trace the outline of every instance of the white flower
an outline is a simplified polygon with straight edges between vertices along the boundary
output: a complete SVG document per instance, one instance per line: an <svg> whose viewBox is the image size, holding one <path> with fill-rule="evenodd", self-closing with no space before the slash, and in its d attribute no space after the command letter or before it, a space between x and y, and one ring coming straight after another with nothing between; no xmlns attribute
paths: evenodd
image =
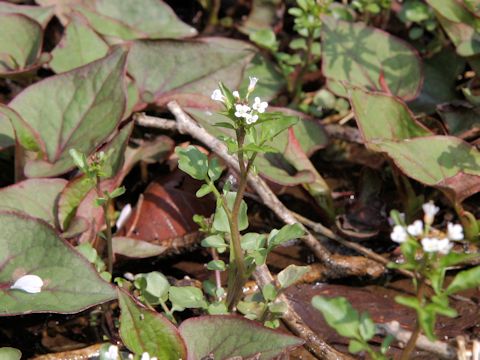
<svg viewBox="0 0 480 360"><path fill-rule="evenodd" d="M128 280L133 282L135 280L135 276L130 272L126 272L125 274L124 272L124 278Z"/></svg>
<svg viewBox="0 0 480 360"><path fill-rule="evenodd" d="M447 235L450 240L462 240L464 237L463 233L463 229L461 225L459 224L454 224L449 222L447 226Z"/></svg>
<svg viewBox="0 0 480 360"><path fill-rule="evenodd" d="M435 215L438 213L439 209L431 200L430 202L423 204L422 207L425 215L424 216L424 220L426 224L431 225L433 222Z"/></svg>
<svg viewBox="0 0 480 360"><path fill-rule="evenodd" d="M444 238L444 239L438 241L438 251L443 254L448 254L453 246L453 245L449 240L448 238Z"/></svg>
<svg viewBox="0 0 480 360"><path fill-rule="evenodd" d="M145 352L144 352L141 357L141 360L157 360L157 358L155 357L150 357L149 353Z"/></svg>
<svg viewBox="0 0 480 360"><path fill-rule="evenodd" d="M425 252L439 252L443 254L448 254L448 253L453 246L454 245L450 242L448 238L445 238L440 240L437 238L431 238L427 237L421 240L421 241L423 249Z"/></svg>
<svg viewBox="0 0 480 360"><path fill-rule="evenodd" d="M43 281L39 276L35 275L24 275L15 281L15 283L9 288L12 289L21 290L26 292L29 293L40 293L41 291L42 286L44 285Z"/></svg>
<svg viewBox="0 0 480 360"><path fill-rule="evenodd" d="M116 222L117 231L121 229L126 222L128 220L132 213L132 208L130 204L126 204L121 211L119 216Z"/></svg>
<svg viewBox="0 0 480 360"><path fill-rule="evenodd" d="M235 107L235 116L239 118L246 118L248 117L251 110L251 108L247 105L240 104L236 104Z"/></svg>
<svg viewBox="0 0 480 360"><path fill-rule="evenodd" d="M258 119L258 115L254 115L251 113L250 113L245 117L246 121L247 124L251 124L255 123Z"/></svg>
<svg viewBox="0 0 480 360"><path fill-rule="evenodd" d="M407 227L407 231L410 235L415 236L419 236L423 234L423 223L421 220L417 220L412 224Z"/></svg>
<svg viewBox="0 0 480 360"><path fill-rule="evenodd" d="M114 345L110 345L107 352L104 355L106 360L117 360L118 358L118 346Z"/></svg>
<svg viewBox="0 0 480 360"><path fill-rule="evenodd" d="M249 77L249 85L247 91L249 93L253 92L255 88L257 81L258 83L258 78L254 77Z"/></svg>
<svg viewBox="0 0 480 360"><path fill-rule="evenodd" d="M254 103L252 106L253 109L258 111L260 113L264 113L267 107L268 107L268 103L264 101L265 102L261 102L261 101L259 97L255 97L254 102Z"/></svg>
<svg viewBox="0 0 480 360"><path fill-rule="evenodd" d="M220 90L221 89L215 89L212 94L211 97L211 99L216 101L225 102L225 97Z"/></svg>
<svg viewBox="0 0 480 360"><path fill-rule="evenodd" d="M240 99L240 95L238 91L237 92L236 90L232 92L233 96L238 100Z"/></svg>
<svg viewBox="0 0 480 360"><path fill-rule="evenodd" d="M393 229L390 236L393 241L398 243L402 243L406 241L408 236L408 235L403 226L399 225L395 225Z"/></svg>

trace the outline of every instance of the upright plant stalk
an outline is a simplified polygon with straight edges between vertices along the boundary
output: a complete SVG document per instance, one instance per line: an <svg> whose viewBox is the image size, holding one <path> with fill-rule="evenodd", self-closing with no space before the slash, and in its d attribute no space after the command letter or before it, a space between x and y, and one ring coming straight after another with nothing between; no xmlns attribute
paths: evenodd
<svg viewBox="0 0 480 360"><path fill-rule="evenodd" d="M106 225L106 231L105 235L107 244L107 269L110 274L114 273L113 272L113 254L112 233L111 220L109 216L108 210L110 205L110 201L111 201L108 195L106 201L102 205L103 212ZM100 183L100 179L97 174L95 181L96 181L96 191L98 198L105 197L101 190Z"/></svg>
<svg viewBox="0 0 480 360"><path fill-rule="evenodd" d="M421 332L421 328L420 321L417 319L416 325L414 330L407 343L401 355L400 360L406 360L410 359L411 354L415 348L417 340ZM425 288L425 280L422 276L419 280L419 283L417 291L417 299L421 305L423 303L423 296Z"/></svg>
<svg viewBox="0 0 480 360"><path fill-rule="evenodd" d="M239 176L239 184L233 206L229 217L227 213L230 228L231 240L230 263L227 297L226 301L228 309L231 310L236 306L242 294L244 285L247 279L244 257L244 253L241 247L241 237L239 229L238 218L241 204L247 183L248 172L253 162L254 156L249 160L247 165L245 165L244 153L242 149L245 137L245 132L244 128L239 128L236 132L238 146L239 148L238 157L240 173Z"/></svg>
<svg viewBox="0 0 480 360"><path fill-rule="evenodd" d="M312 48L314 40L314 33L311 29L308 33L306 47L305 61L297 76L295 80L294 93L294 97L292 101L296 105L300 100L301 93L302 89L303 78L311 64L312 56Z"/></svg>

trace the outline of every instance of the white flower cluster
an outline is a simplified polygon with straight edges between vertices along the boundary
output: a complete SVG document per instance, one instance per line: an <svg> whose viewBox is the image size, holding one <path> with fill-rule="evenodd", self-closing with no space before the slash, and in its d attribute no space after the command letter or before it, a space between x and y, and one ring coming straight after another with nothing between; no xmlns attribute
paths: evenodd
<svg viewBox="0 0 480 360"><path fill-rule="evenodd" d="M234 105L235 109L235 116L240 119L245 119L245 122L250 125L256 122L259 118L258 114L264 113L268 106L268 102L262 101L259 97L255 97L252 105L250 106L246 103L250 94L254 91L258 78L254 77L249 77L250 80L245 99L243 102L238 91L233 91L232 93L236 101ZM215 89L212 94L211 97L212 100L219 101L225 103L227 99L222 93L220 89Z"/></svg>
<svg viewBox="0 0 480 360"><path fill-rule="evenodd" d="M452 240L453 241L463 240L463 230L462 226L458 224L448 223L446 237L442 238L428 234L427 232L434 220L435 215L439 212L439 208L432 203L434 202L429 202L422 206L424 213L424 221L420 220L415 221L406 227L399 225L395 225L390 236L393 241L399 243L404 243L410 237L417 238L421 238L421 242L424 252L436 252L447 255L453 246Z"/></svg>

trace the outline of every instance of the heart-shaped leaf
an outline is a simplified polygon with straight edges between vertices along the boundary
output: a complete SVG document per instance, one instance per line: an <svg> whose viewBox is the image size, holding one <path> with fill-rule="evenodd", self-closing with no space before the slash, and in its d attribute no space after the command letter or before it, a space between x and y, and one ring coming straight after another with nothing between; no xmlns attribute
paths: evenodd
<svg viewBox="0 0 480 360"><path fill-rule="evenodd" d="M39 59L42 47L43 39L43 30L40 24L34 20L24 15L15 13L0 13L0 47L0 76L8 76L15 75L33 70L41 65Z"/></svg>
<svg viewBox="0 0 480 360"><path fill-rule="evenodd" d="M418 113L424 112L427 113L434 113L439 104L450 102L459 98L458 92L456 89L456 85L458 77L465 70L465 60L458 56L452 48L446 48L439 53L423 61L425 77L420 95L414 100L408 104L409 108Z"/></svg>
<svg viewBox="0 0 480 360"><path fill-rule="evenodd" d="M80 16L74 16L70 23L66 26L64 36L60 42L51 53L52 59L49 66L57 73L64 72L82 66L105 56L108 52L109 47L96 32L90 28Z"/></svg>
<svg viewBox="0 0 480 360"><path fill-rule="evenodd" d="M188 358L184 342L178 331L166 318L159 314L140 305L122 290L118 290L121 314L120 319L120 335L124 343L130 350L139 355L147 352L150 356L162 359L168 359L175 360Z"/></svg>
<svg viewBox="0 0 480 360"><path fill-rule="evenodd" d="M62 179L29 179L0 190L0 209L5 210L13 210L22 212L29 215L44 220L54 227L55 223L55 208L58 196L68 182Z"/></svg>
<svg viewBox="0 0 480 360"><path fill-rule="evenodd" d="M48 78L32 85L15 97L9 104L10 111L0 108L11 120L18 140L21 146L28 150L34 150L41 159L27 162L25 168L25 174L30 177L55 176L66 172L75 166L69 152L71 148L88 155L95 151L108 136L114 131L122 117L126 103L123 78L126 54L121 48L116 48L109 56L69 72Z"/></svg>
<svg viewBox="0 0 480 360"><path fill-rule="evenodd" d="M222 38L204 38L196 41L137 41L133 43L128 60L128 72L134 79L140 93L140 99L144 104L154 102L160 105L164 104L170 100L176 98L181 94L186 94L184 101L191 103L199 102L203 104L210 102L210 96L213 90L218 87L218 82L223 81L229 87L238 87L243 77L243 72L246 66L255 54L253 47L244 42Z"/></svg>
<svg viewBox="0 0 480 360"><path fill-rule="evenodd" d="M456 47L457 53L462 56L472 56L480 53L480 43L476 29L478 29L479 21L478 17L468 11L466 6L461 3L454 0L427 0L428 4L436 11L435 13L440 23Z"/></svg>
<svg viewBox="0 0 480 360"><path fill-rule="evenodd" d="M170 7L161 0L96 0L76 9L84 15L88 20L93 28L99 33L103 35L125 40L142 39L154 39L177 38L191 37L197 34L196 30L184 23L178 18Z"/></svg>
<svg viewBox="0 0 480 360"><path fill-rule="evenodd" d="M69 19L74 8L79 6L83 3L87 3L93 0L35 0L35 4L36 3L44 7L52 7L55 15L60 21L64 27L68 23Z"/></svg>
<svg viewBox="0 0 480 360"><path fill-rule="evenodd" d="M2 211L0 215L0 246L3 250L0 254L0 262L2 266L0 270L0 316L43 312L72 313L81 311L91 306L114 299L116 295L114 288L103 280L88 261L57 235L53 228L42 221L22 214ZM33 294L20 290L9 289L15 281L25 275L35 275L41 278L44 284L40 292Z"/></svg>
<svg viewBox="0 0 480 360"><path fill-rule="evenodd" d="M322 67L323 73L328 79L329 88L340 96L347 96L341 82L346 82L356 86L366 87L372 90L388 91L407 100L415 98L420 90L423 76L420 60L415 50L406 43L380 30L366 26L361 23L352 23L336 20L330 17L323 17Z"/></svg>
<svg viewBox="0 0 480 360"><path fill-rule="evenodd" d="M350 101L355 114L355 118L363 138L370 148L376 150L375 140L400 140L423 136L427 136L432 134L432 132L415 120L414 116L405 104L399 99L389 95L378 93L374 93L357 88L350 88L349 93Z"/></svg>
<svg viewBox="0 0 480 360"><path fill-rule="evenodd" d="M202 316L188 319L183 322L179 328L179 330L187 345L188 356L188 360L199 360L208 356L218 359L224 359L236 357L241 358L246 358L255 357L263 360L272 359L285 352L302 345L304 340L287 334L267 328L256 322L234 315L217 315L213 316Z"/></svg>
<svg viewBox="0 0 480 360"><path fill-rule="evenodd" d="M35 20L44 27L45 27L52 17L53 15L53 7L44 7L23 5L19 5L13 4L6 2L0 2L0 13L7 13L5 14L11 13L22 14L31 18Z"/></svg>
<svg viewBox="0 0 480 360"><path fill-rule="evenodd" d="M436 187L443 191L453 203L462 201L466 198L480 191L480 152L467 143L456 137L446 136L429 136L405 140L400 142L388 141L383 141L376 143L377 147L391 157L397 166L408 176L427 185Z"/></svg>

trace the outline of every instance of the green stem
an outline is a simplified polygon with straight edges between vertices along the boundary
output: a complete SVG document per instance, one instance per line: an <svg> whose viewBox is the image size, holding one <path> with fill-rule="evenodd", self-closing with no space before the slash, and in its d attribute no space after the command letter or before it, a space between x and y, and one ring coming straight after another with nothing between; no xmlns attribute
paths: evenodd
<svg viewBox="0 0 480 360"><path fill-rule="evenodd" d="M239 184L229 220L231 243L230 256L229 278L227 296L227 306L230 311L235 307L241 297L243 291L243 287L247 279L244 257L244 253L241 247L241 237L239 229L238 218L241 204L247 184L247 180L248 172L251 167L253 156L249 161L247 166L245 166L244 153L240 150L238 154L239 167L240 171L239 178ZM242 148L245 138L245 131L242 127L236 130L238 147Z"/></svg>
<svg viewBox="0 0 480 360"><path fill-rule="evenodd" d="M313 36L313 31L309 31L307 39L307 47L305 57L305 62L299 72L295 80L294 92L294 97L292 101L293 104L298 104L300 100L301 96L302 89L303 83L303 79L311 64L312 58L312 48L314 39Z"/></svg>
<svg viewBox="0 0 480 360"><path fill-rule="evenodd" d="M417 340L421 332L421 328L419 320L417 319L416 326L401 355L400 360L406 360L410 359L411 354L415 348ZM425 287L425 281L423 277L419 280L419 284L417 292L417 299L422 307L423 305L424 299L423 299Z"/></svg>
<svg viewBox="0 0 480 360"><path fill-rule="evenodd" d="M113 254L112 233L111 220L109 216L109 211L108 211L110 204L111 199L108 197L106 201L102 205L103 212L106 225L106 230L105 234L107 245L107 271L111 274L113 274ZM96 180L96 192L98 197L101 198L105 196L102 192L100 184L100 179L97 175Z"/></svg>
<svg viewBox="0 0 480 360"><path fill-rule="evenodd" d="M173 315L171 311L165 303L165 302L160 299L160 304L163 310L167 316L173 323L177 324L177 322Z"/></svg>

